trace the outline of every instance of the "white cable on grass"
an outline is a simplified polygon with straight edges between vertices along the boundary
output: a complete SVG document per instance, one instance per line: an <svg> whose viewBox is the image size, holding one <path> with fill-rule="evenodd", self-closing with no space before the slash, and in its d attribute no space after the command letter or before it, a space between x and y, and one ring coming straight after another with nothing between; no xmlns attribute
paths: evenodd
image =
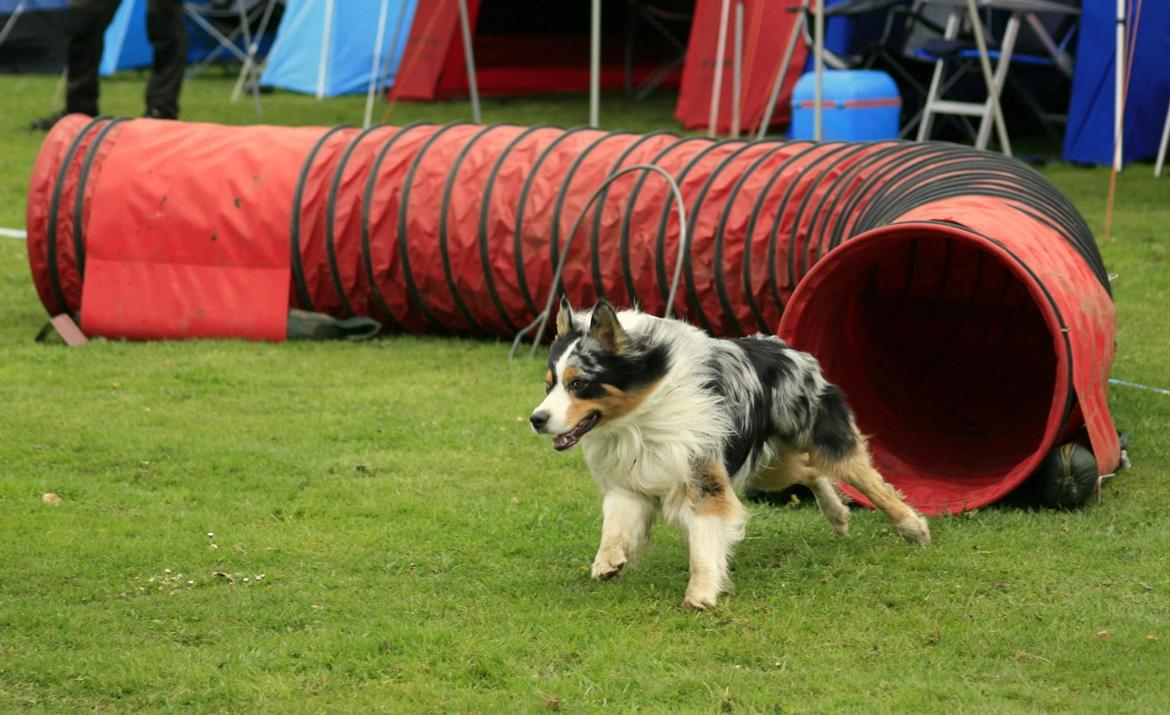
<svg viewBox="0 0 1170 715"><path fill-rule="evenodd" d="M535 327L539 325L530 353L530 357L535 355L543 337L554 301L559 291L563 268L569 254L569 248L584 217L595 202L613 181L628 173L636 171L652 171L663 177L669 183L679 222L679 248L663 318L669 318L675 301L684 259L689 247L685 204L679 186L670 173L657 165L647 164L635 164L611 174L594 192L581 210L567 235L555 271L544 309L531 323L519 331L513 341L509 354L509 359L513 358L521 340Z"/></svg>
<svg viewBox="0 0 1170 715"><path fill-rule="evenodd" d="M1145 385L1125 380L1115 378L1111 378L1107 381L1111 384L1128 387L1157 393L1170 396L1170 389Z"/></svg>
<svg viewBox="0 0 1170 715"><path fill-rule="evenodd" d="M23 230L0 227L0 237L11 238L21 240L27 240L27 232Z"/></svg>

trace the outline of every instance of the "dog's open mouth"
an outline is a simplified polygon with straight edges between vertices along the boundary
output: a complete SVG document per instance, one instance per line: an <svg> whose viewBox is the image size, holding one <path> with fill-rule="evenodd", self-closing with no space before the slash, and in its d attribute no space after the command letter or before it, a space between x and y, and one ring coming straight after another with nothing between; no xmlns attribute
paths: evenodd
<svg viewBox="0 0 1170 715"><path fill-rule="evenodd" d="M580 439L588 432L597 425L601 417L601 413L597 411L592 411L584 417L570 430L556 436L553 441L553 445L556 450L561 451L567 450L577 444Z"/></svg>

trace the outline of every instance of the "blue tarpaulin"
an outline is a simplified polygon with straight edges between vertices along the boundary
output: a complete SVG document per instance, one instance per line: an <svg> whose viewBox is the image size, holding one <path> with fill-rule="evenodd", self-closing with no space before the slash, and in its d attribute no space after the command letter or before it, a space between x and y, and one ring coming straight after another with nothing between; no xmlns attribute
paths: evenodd
<svg viewBox="0 0 1170 715"><path fill-rule="evenodd" d="M1112 162L1114 140L1115 14L1115 0L1084 0L1082 10L1073 86L1064 141L1063 155L1066 160L1085 163L1108 164ZM1141 9L1125 108L1123 158L1126 162L1151 158L1156 154L1161 131L1170 99L1170 3L1128 0L1129 27L1134 27L1134 10Z"/></svg>
<svg viewBox="0 0 1170 715"><path fill-rule="evenodd" d="M103 53L100 69L101 75L109 75L121 69L147 67L152 64L153 50L147 39L145 15L147 0L123 0L120 4L114 18L105 33Z"/></svg>
<svg viewBox="0 0 1170 715"><path fill-rule="evenodd" d="M393 49L395 54L390 63L387 85L391 84L405 48L417 0L288 0L284 17L261 80L264 85L325 96L365 92L368 88L379 34L378 21L385 7L382 41L377 64L380 72L386 70L386 60Z"/></svg>

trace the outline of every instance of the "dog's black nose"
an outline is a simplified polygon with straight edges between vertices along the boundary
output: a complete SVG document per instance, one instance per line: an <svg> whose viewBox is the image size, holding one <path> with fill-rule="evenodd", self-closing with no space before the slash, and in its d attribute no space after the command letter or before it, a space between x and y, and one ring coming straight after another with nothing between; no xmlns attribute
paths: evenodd
<svg viewBox="0 0 1170 715"><path fill-rule="evenodd" d="M534 429L539 433L547 423L549 418L549 413L545 411L539 411L532 414L530 418L530 421Z"/></svg>

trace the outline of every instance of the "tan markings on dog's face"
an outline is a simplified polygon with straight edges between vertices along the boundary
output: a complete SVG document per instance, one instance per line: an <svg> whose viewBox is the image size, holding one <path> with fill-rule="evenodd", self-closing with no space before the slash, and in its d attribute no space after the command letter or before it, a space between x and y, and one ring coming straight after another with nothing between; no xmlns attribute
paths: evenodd
<svg viewBox="0 0 1170 715"><path fill-rule="evenodd" d="M602 396L588 399L577 396L569 386L580 377L580 371L576 366L570 365L564 371L562 379L570 398L570 402L566 415L567 424L574 425L591 412L596 411L600 413L602 422L620 418L636 410L658 386L659 381L651 382L632 391L623 391L609 384L601 384L601 389L606 393Z"/></svg>
<svg viewBox="0 0 1170 715"><path fill-rule="evenodd" d="M695 465L688 486L688 491L695 508L696 513L700 515L729 516L736 511L737 501L729 478L721 463L714 461L709 461L704 463Z"/></svg>
<svg viewBox="0 0 1170 715"><path fill-rule="evenodd" d="M545 379L546 387L551 390L554 385L554 374L551 369L546 372Z"/></svg>

